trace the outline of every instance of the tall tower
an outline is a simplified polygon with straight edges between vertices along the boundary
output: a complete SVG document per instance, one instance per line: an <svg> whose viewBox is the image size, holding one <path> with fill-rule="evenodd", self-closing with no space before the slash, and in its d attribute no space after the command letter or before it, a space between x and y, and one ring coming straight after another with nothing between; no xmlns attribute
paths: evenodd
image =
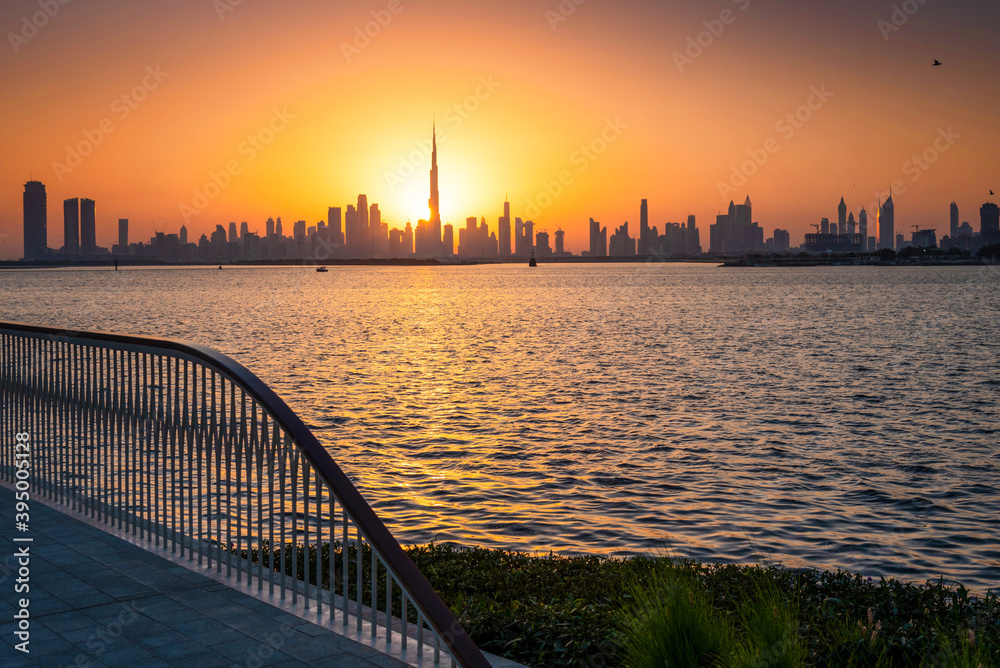
<svg viewBox="0 0 1000 668"><path fill-rule="evenodd" d="M82 254L88 255L96 253L96 220L95 201L87 198L80 199L80 249Z"/></svg>
<svg viewBox="0 0 1000 668"><path fill-rule="evenodd" d="M80 247L79 243L80 239L79 231L79 199L74 198L64 200L64 254L68 257L73 257L79 254Z"/></svg>
<svg viewBox="0 0 1000 668"><path fill-rule="evenodd" d="M429 201L430 217L429 221L433 227L440 226L441 222L439 207L439 189L438 185L439 181L438 171L436 141L436 124L432 124L432 163L430 173L430 196Z"/></svg>
<svg viewBox="0 0 1000 668"><path fill-rule="evenodd" d="M858 231L862 238L862 248L866 251L872 251L875 249L869 247L868 240L868 214L866 209L862 208L859 213L858 222Z"/></svg>
<svg viewBox="0 0 1000 668"><path fill-rule="evenodd" d="M842 235L847 234L847 207L843 197L842 197L838 206L838 225L837 234Z"/></svg>
<svg viewBox="0 0 1000 668"><path fill-rule="evenodd" d="M29 181L24 185L23 204L24 246L24 260L42 259L47 254L47 198L44 184L37 181Z"/></svg>
<svg viewBox="0 0 1000 668"><path fill-rule="evenodd" d="M879 206L878 219L879 245L880 250L881 248L895 249L894 212L894 206L890 190L889 198Z"/></svg>
<svg viewBox="0 0 1000 668"><path fill-rule="evenodd" d="M957 204L954 200L950 206L950 235L953 241L959 236L959 213Z"/></svg>
<svg viewBox="0 0 1000 668"><path fill-rule="evenodd" d="M504 204L504 215L499 219L498 234L498 252L501 257L509 257L511 254L511 231L510 208L509 199Z"/></svg>

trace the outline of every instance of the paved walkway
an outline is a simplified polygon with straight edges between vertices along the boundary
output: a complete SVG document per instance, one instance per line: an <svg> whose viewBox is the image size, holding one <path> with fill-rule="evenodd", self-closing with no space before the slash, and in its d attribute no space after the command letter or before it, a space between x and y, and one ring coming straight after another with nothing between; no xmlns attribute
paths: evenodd
<svg viewBox="0 0 1000 668"><path fill-rule="evenodd" d="M387 655L332 632L129 543L102 530L31 500L29 532L15 530L15 494L4 486L0 489L0 666L74 666L92 668L103 666L246 666L284 666L391 667L407 665ZM29 598L29 655L17 650L17 620L20 598ZM30 551L28 592L17 593L20 567L15 552L26 545ZM30 537L30 543L12 539Z"/></svg>

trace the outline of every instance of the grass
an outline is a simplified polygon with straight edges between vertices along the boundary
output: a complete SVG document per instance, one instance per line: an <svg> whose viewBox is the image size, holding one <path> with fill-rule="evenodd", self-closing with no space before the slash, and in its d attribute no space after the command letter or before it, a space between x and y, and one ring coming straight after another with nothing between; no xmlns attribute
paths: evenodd
<svg viewBox="0 0 1000 668"><path fill-rule="evenodd" d="M895 667L1000 668L1000 600L994 592L974 597L964 587L939 580L916 585L891 579L874 580L851 573L737 565L713 565L661 557L616 558L539 556L509 551L430 545L405 549L475 641L484 650L539 668L570 666L606 667L623 666L844 667L860 666ZM294 560L304 565L305 551L284 550L289 574ZM333 544L337 585L342 555L339 544ZM315 583L316 553L309 551L311 580ZM320 563L328 563L330 545L322 546ZM681 656L668 654L678 647L688 653ZM328 585L328 572L320 571L322 583ZM355 563L358 555L351 550L348 561ZM371 561L365 552L362 565Z"/></svg>

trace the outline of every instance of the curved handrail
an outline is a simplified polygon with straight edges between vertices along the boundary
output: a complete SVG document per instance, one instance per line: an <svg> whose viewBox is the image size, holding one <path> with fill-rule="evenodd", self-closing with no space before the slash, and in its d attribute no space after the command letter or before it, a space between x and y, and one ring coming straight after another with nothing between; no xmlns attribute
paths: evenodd
<svg viewBox="0 0 1000 668"><path fill-rule="evenodd" d="M400 582L420 604L428 621L435 629L460 663L471 668L488 668L489 663L437 593L419 570L371 507L307 426L275 392L252 372L231 357L204 345L171 339L51 327L0 321L0 329L47 337L58 342L86 341L144 348L156 352L169 351L195 359L232 380L264 407L291 438L361 529L368 540L392 570Z"/></svg>

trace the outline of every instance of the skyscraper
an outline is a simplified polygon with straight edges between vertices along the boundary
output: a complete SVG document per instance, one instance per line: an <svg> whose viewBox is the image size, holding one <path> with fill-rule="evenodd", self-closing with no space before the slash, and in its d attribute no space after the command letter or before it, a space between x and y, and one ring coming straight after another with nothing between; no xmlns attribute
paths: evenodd
<svg viewBox="0 0 1000 668"><path fill-rule="evenodd" d="M129 222L127 218L121 218L119 221L119 237L118 244L120 248L120 252L126 252L128 247L128 224ZM186 242L186 229L182 230L185 238L182 240L182 244Z"/></svg>
<svg viewBox="0 0 1000 668"><path fill-rule="evenodd" d="M355 251L358 256L367 258L373 256L372 249L372 235L369 228L370 222L370 215L367 197L365 194L359 194L356 209L358 233L358 245L355 247Z"/></svg>
<svg viewBox="0 0 1000 668"><path fill-rule="evenodd" d="M589 255L592 257L607 257L607 228L601 228L600 223L591 218L589 223L590 239L590 246Z"/></svg>
<svg viewBox="0 0 1000 668"><path fill-rule="evenodd" d="M95 201L87 198L80 199L80 250L83 255L91 255L97 252L96 237L96 218Z"/></svg>
<svg viewBox="0 0 1000 668"><path fill-rule="evenodd" d="M650 254L654 243L654 236L648 224L648 205L646 199L642 199L640 207L640 223L638 243L638 255L643 256Z"/></svg>
<svg viewBox="0 0 1000 668"><path fill-rule="evenodd" d="M959 212L957 204L954 200L950 206L950 228L949 232L952 239L959 237Z"/></svg>
<svg viewBox="0 0 1000 668"><path fill-rule="evenodd" d="M343 234L341 207L328 207L328 214L327 225L332 229L333 240L334 244L341 245L344 243Z"/></svg>
<svg viewBox="0 0 1000 668"><path fill-rule="evenodd" d="M891 192L885 203L880 203L879 207L877 223L879 236L879 249L887 248L894 249L895 245L894 216L894 208Z"/></svg>
<svg viewBox="0 0 1000 668"><path fill-rule="evenodd" d="M269 217L265 223L266 231L266 237L269 238L273 237L275 234L275 222L273 218Z"/></svg>
<svg viewBox="0 0 1000 668"><path fill-rule="evenodd" d="M556 254L562 254L565 252L564 243L565 233L560 227L555 233L555 250Z"/></svg>
<svg viewBox="0 0 1000 668"><path fill-rule="evenodd" d="M858 231L862 238L862 243L864 250L869 251L875 250L872 248L868 247L868 217L867 210L863 208L860 210L858 220Z"/></svg>
<svg viewBox="0 0 1000 668"><path fill-rule="evenodd" d="M25 184L23 197L24 253L24 259L29 260L41 259L47 255L47 197L44 184L37 181L30 181Z"/></svg>
<svg viewBox="0 0 1000 668"><path fill-rule="evenodd" d="M847 207L843 197L842 197L838 206L838 221L837 234L842 235L847 234Z"/></svg>
<svg viewBox="0 0 1000 668"><path fill-rule="evenodd" d="M430 222L432 227L440 226L441 222L439 206L438 173L436 139L436 124L432 124L432 163L430 173L430 197L428 203L430 211Z"/></svg>
<svg viewBox="0 0 1000 668"><path fill-rule="evenodd" d="M229 226L228 241L231 243L235 243L238 239L238 231L237 226L235 222L230 222Z"/></svg>
<svg viewBox="0 0 1000 668"><path fill-rule="evenodd" d="M186 227L182 225L180 229L179 235L179 239L181 244L188 244L188 231Z"/></svg>
<svg viewBox="0 0 1000 668"><path fill-rule="evenodd" d="M1000 208L996 203L988 202L981 205L981 223L980 236L984 245L991 245L1000 243Z"/></svg>
<svg viewBox="0 0 1000 668"><path fill-rule="evenodd" d="M79 200L75 198L64 200L64 239L63 252L68 257L73 257L79 255L80 246L79 211Z"/></svg>
<svg viewBox="0 0 1000 668"><path fill-rule="evenodd" d="M511 232L510 205L509 201L505 201L504 206L504 215L499 219L498 230L499 255L502 257L509 257L511 254Z"/></svg>

